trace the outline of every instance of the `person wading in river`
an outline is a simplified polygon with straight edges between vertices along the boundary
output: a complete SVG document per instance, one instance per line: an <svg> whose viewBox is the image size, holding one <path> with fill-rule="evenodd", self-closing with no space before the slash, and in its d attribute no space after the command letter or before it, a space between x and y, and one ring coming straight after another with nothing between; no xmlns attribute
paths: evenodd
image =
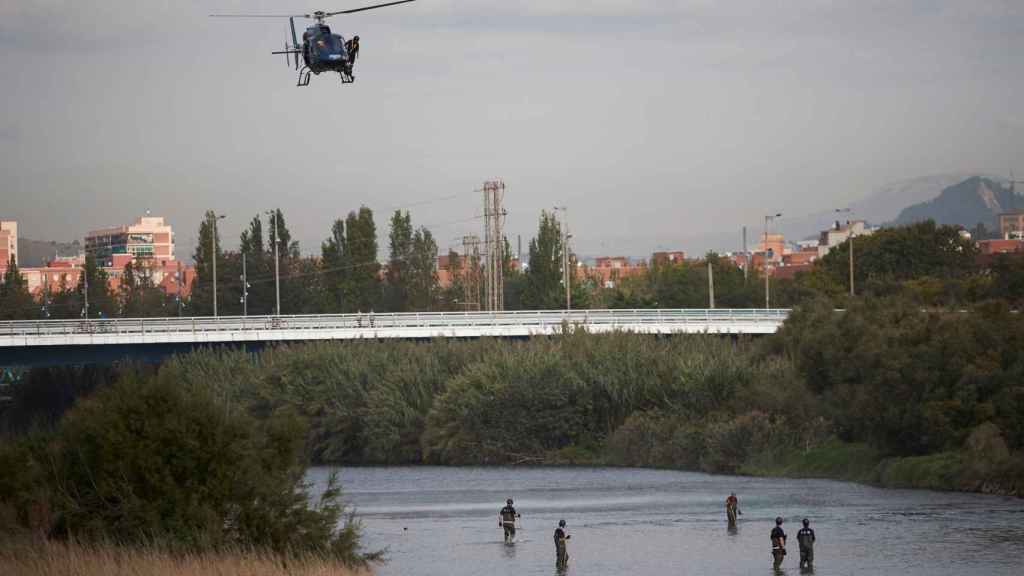
<svg viewBox="0 0 1024 576"><path fill-rule="evenodd" d="M737 516L741 513L738 507L738 500L734 491L726 500L725 503L728 525L734 527L737 521Z"/></svg>
<svg viewBox="0 0 1024 576"><path fill-rule="evenodd" d="M563 519L559 521L558 526L554 532L554 540L556 551L556 568L564 569L567 565L569 557L567 551L567 545L566 541L572 537L566 533L566 521Z"/></svg>
<svg viewBox="0 0 1024 576"><path fill-rule="evenodd" d="M514 540L516 531L515 524L516 519L520 517L513 506L513 499L508 499L505 506L499 511L499 527L504 527L504 538L506 543L510 543Z"/></svg>
<svg viewBox="0 0 1024 576"><path fill-rule="evenodd" d="M782 528L783 520L781 517L777 517L775 521L776 525L771 532L770 538L772 546L773 566L775 570L779 569L786 554L785 546L787 537Z"/></svg>
<svg viewBox="0 0 1024 576"><path fill-rule="evenodd" d="M809 569L813 568L813 547L816 539L814 530L809 527L809 520L805 518L802 520L803 528L798 531L797 537L799 546L800 558L800 568L805 568Z"/></svg>

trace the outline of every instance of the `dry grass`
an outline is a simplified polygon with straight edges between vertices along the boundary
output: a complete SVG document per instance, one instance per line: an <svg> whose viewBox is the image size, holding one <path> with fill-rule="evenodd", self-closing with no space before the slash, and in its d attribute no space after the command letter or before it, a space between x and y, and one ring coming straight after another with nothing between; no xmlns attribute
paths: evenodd
<svg viewBox="0 0 1024 576"><path fill-rule="evenodd" d="M0 574L7 576L237 576L369 576L373 572L349 568L335 561L319 558L284 561L281 557L267 554L215 553L196 555L174 555L154 549L142 550L109 546L86 546L48 542L8 542L0 542Z"/></svg>

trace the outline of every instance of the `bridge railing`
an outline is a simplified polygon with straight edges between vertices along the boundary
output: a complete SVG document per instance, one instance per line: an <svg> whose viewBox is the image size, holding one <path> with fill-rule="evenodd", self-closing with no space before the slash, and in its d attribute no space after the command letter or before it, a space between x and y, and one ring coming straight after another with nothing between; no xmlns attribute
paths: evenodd
<svg viewBox="0 0 1024 576"><path fill-rule="evenodd" d="M624 326L682 324L714 325L719 324L781 323L790 311L785 309L626 309L622 310L607 310L474 312L366 313L321 315L188 317L156 318L0 321L0 336L24 337L92 334L101 335L128 335L154 333L200 333L293 330L367 330L393 328L455 329L459 328L517 326L548 327L564 323L598 326Z"/></svg>

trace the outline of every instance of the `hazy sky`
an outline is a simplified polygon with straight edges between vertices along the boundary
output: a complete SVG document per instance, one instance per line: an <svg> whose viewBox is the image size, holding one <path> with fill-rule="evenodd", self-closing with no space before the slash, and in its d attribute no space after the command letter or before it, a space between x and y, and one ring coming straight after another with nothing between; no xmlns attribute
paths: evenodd
<svg viewBox="0 0 1024 576"><path fill-rule="evenodd" d="M4 104L0 123L0 217L17 219L23 237L69 241L94 228L128 221L149 209L176 227L180 256L192 251L199 218L208 207L229 215L220 228L226 245L235 246L242 226L256 213L280 205L304 252L317 251L333 220L364 204L376 210L382 233L391 209L410 206L414 223L430 225L442 249L482 227L479 189L483 180L500 176L507 183L508 235L532 236L540 209L566 204L580 253L645 255L657 248L707 249L700 239L712 231L757 224L767 211L803 215L849 204L888 182L927 174L969 171L1024 174L1024 2L973 0L764 2L760 0L429 0L330 20L335 32L360 34L362 47L355 85L341 86L336 76L320 75L307 88L295 88L295 72L270 53L284 44L287 20L233 21L207 18L209 12L296 12L343 9L373 1L6 1L0 4L0 74Z"/></svg>

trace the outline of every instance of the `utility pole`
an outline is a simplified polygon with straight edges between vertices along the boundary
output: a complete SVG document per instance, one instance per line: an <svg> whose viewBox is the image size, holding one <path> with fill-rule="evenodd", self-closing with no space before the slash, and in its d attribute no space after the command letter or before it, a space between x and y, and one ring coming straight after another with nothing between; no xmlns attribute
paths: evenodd
<svg viewBox="0 0 1024 576"><path fill-rule="evenodd" d="M503 281L504 263L504 238L502 229L504 218L506 214L502 206L503 197L505 192L505 185L502 180L485 181L483 191L484 199L485 237L484 241L486 253L485 268L485 277L486 309L492 311L500 311L504 309L504 285Z"/></svg>
<svg viewBox="0 0 1024 576"><path fill-rule="evenodd" d="M247 304L248 290L249 286L247 282L246 257L246 254L243 250L242 255L242 274L240 278L242 282L242 293L241 302L243 305L243 317L247 317Z"/></svg>
<svg viewBox="0 0 1024 576"><path fill-rule="evenodd" d="M180 260L177 263L177 271L175 272L176 290L176 301L177 307L178 317L181 317L182 313L182 300L181 296L182 284L182 269Z"/></svg>
<svg viewBox="0 0 1024 576"><path fill-rule="evenodd" d="M855 296L854 279L854 231L852 218L848 218L847 223L848 230L849 282L849 289L851 297ZM845 213L849 214L853 211L849 208L835 210L836 213Z"/></svg>
<svg viewBox="0 0 1024 576"><path fill-rule="evenodd" d="M82 272L83 276L84 290L84 307L83 311L85 319L89 320L89 286L88 281L89 277L88 270L88 260L86 255L85 265ZM95 265L95 258L94 263Z"/></svg>
<svg viewBox="0 0 1024 576"><path fill-rule="evenodd" d="M211 245L212 261L213 293L213 316L218 317L218 310L217 306L218 302L217 295L217 227L217 220L226 218L224 215L217 215L213 214L211 219L212 227Z"/></svg>
<svg viewBox="0 0 1024 576"><path fill-rule="evenodd" d="M715 300L714 288L713 267L712 260L709 257L707 262L708 268L709 296L709 309L716 309Z"/></svg>
<svg viewBox="0 0 1024 576"><path fill-rule="evenodd" d="M763 251L763 265L765 277L765 308L770 310L770 278L769 259L768 236L768 230L769 222L782 216L781 212L773 215L765 215Z"/></svg>
<svg viewBox="0 0 1024 576"><path fill-rule="evenodd" d="M463 274L463 305L466 310L480 310L480 238L475 235L467 235L462 238L463 255L464 259Z"/></svg>
<svg viewBox="0 0 1024 576"><path fill-rule="evenodd" d="M275 316L281 315L279 271L279 251L278 246L280 242L278 234L277 222L279 210L266 211L273 219L274 249L275 275Z"/></svg>
<svg viewBox="0 0 1024 576"><path fill-rule="evenodd" d="M572 237L569 231L567 212L567 206L555 206L554 210L563 212L563 221L560 226L562 233L562 257L563 283L565 292L566 306L567 311L571 310L571 281L569 239Z"/></svg>
<svg viewBox="0 0 1024 576"><path fill-rule="evenodd" d="M743 225L742 232L742 247L745 260L744 273L744 284L746 285L748 278L749 273L749 269L751 265L751 259L749 251L748 253L747 234L747 227Z"/></svg>
<svg viewBox="0 0 1024 576"><path fill-rule="evenodd" d="M44 285L42 307L42 316L44 319L50 317L49 308L50 295L49 284L49 275L44 271L43 276Z"/></svg>

